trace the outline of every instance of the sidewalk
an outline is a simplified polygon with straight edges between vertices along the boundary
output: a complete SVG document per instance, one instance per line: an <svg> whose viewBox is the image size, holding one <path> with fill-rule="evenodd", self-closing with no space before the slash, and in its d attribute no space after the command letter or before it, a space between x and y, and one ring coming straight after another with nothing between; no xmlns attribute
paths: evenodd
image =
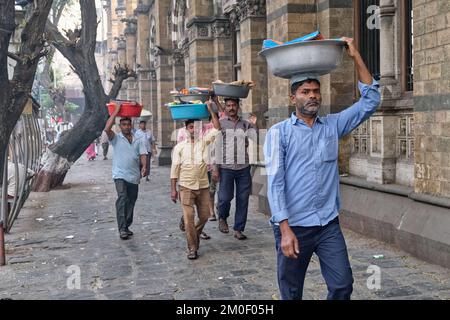
<svg viewBox="0 0 450 320"><path fill-rule="evenodd" d="M135 234L132 239L125 241L119 240L114 208L116 194L111 177L111 160L89 162L83 157L73 167L67 176L64 188L47 193L32 193L12 230L12 234L6 235L8 265L0 268L0 298L25 299L261 299L278 299L279 295L276 281L276 266L273 234L267 217L255 212L256 199L252 199L246 231L249 240L239 242L231 234L223 234L218 231L217 222L208 222L205 231L211 236L211 240L202 240L198 260L191 261L186 259L186 243L184 235L178 228L181 211L179 204L173 204L170 200L169 167L152 167L151 182L142 182L135 212L135 220L131 228ZM450 270L420 261L403 252L380 242L344 229L355 280L352 299L450 299ZM307 274L304 299L325 299L326 287L320 273L318 259L314 256ZM376 265L381 268L381 290L371 290L367 289L367 279L372 275L366 272L370 265ZM74 270L80 272L80 289L69 289L75 282L71 281ZM374 259L374 255L382 254L384 258Z"/></svg>

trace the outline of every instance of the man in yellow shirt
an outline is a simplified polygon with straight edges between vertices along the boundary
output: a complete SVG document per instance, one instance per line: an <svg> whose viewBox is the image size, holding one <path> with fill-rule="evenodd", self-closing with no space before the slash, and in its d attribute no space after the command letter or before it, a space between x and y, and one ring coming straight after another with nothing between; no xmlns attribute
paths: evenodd
<svg viewBox="0 0 450 320"><path fill-rule="evenodd" d="M199 243L200 236L209 216L209 183L207 174L208 170L207 166L209 157L209 145L214 142L215 138L220 132L220 125L218 117L212 110L210 100L207 103L208 110L212 117L213 128L204 136L200 135L201 130L195 130L195 120L190 120L186 121L186 130L189 134L189 138L175 145L172 155L171 180L171 199L176 204L179 194L182 207L188 248L188 259L197 259L198 255ZM195 223L195 211L194 204L197 208L199 222ZM178 195L177 186L177 181L180 187L180 192Z"/></svg>

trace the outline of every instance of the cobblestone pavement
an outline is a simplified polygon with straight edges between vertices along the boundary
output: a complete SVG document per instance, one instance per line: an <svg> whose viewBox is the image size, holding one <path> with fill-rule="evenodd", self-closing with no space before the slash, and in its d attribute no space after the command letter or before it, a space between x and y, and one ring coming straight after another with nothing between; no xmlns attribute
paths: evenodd
<svg viewBox="0 0 450 320"><path fill-rule="evenodd" d="M83 158L76 163L67 175L65 187L48 193L32 193L10 234L6 235L8 265L0 268L0 298L25 299L228 299L278 299L275 255L273 235L266 216L256 212L256 201L252 198L246 232L248 240L239 242L231 234L223 234L218 231L217 222L208 222L205 230L213 239L202 240L198 260L191 261L186 259L186 244L184 235L178 228L181 208L169 200L169 169L165 167L152 168L151 181L142 183L135 213L135 221L131 229L136 233L132 239L123 242L118 236L114 206L116 195L111 178L111 160L88 162ZM344 229L355 280L353 299L450 299L450 270L420 261L393 247ZM304 299L325 299L326 288L319 269L318 259L314 256L309 268L305 284ZM381 289L367 289L367 279L372 275L366 272L371 264L381 268ZM78 268L80 272L80 288L70 289L77 284L73 280ZM380 254L385 257L378 259L372 257Z"/></svg>

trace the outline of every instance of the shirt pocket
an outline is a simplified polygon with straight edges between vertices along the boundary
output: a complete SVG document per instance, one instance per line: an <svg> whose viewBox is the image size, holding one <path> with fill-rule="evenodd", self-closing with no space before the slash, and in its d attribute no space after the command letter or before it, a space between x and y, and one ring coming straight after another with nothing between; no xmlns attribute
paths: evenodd
<svg viewBox="0 0 450 320"><path fill-rule="evenodd" d="M332 136L333 137L326 137L323 145L322 152L322 160L325 162L333 161L337 160L338 156L338 141L336 137Z"/></svg>

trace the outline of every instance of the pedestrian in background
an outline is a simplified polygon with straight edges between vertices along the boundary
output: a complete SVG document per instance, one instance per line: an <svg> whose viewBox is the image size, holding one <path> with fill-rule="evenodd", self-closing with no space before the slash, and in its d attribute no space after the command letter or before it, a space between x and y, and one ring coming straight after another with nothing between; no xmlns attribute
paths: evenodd
<svg viewBox="0 0 450 320"><path fill-rule="evenodd" d="M107 133L104 131L102 131L102 134L100 138L100 142L102 147L103 156L103 160L107 160L108 159L107 157L109 149L109 139Z"/></svg>
<svg viewBox="0 0 450 320"><path fill-rule="evenodd" d="M135 132L136 136L142 137L144 140L146 145L148 158L147 161L147 172L146 181L149 181L150 170L151 166L151 160L152 156L156 156L157 154L155 140L152 131L145 126L147 126L147 122L145 120L141 120L139 124L139 128Z"/></svg>

